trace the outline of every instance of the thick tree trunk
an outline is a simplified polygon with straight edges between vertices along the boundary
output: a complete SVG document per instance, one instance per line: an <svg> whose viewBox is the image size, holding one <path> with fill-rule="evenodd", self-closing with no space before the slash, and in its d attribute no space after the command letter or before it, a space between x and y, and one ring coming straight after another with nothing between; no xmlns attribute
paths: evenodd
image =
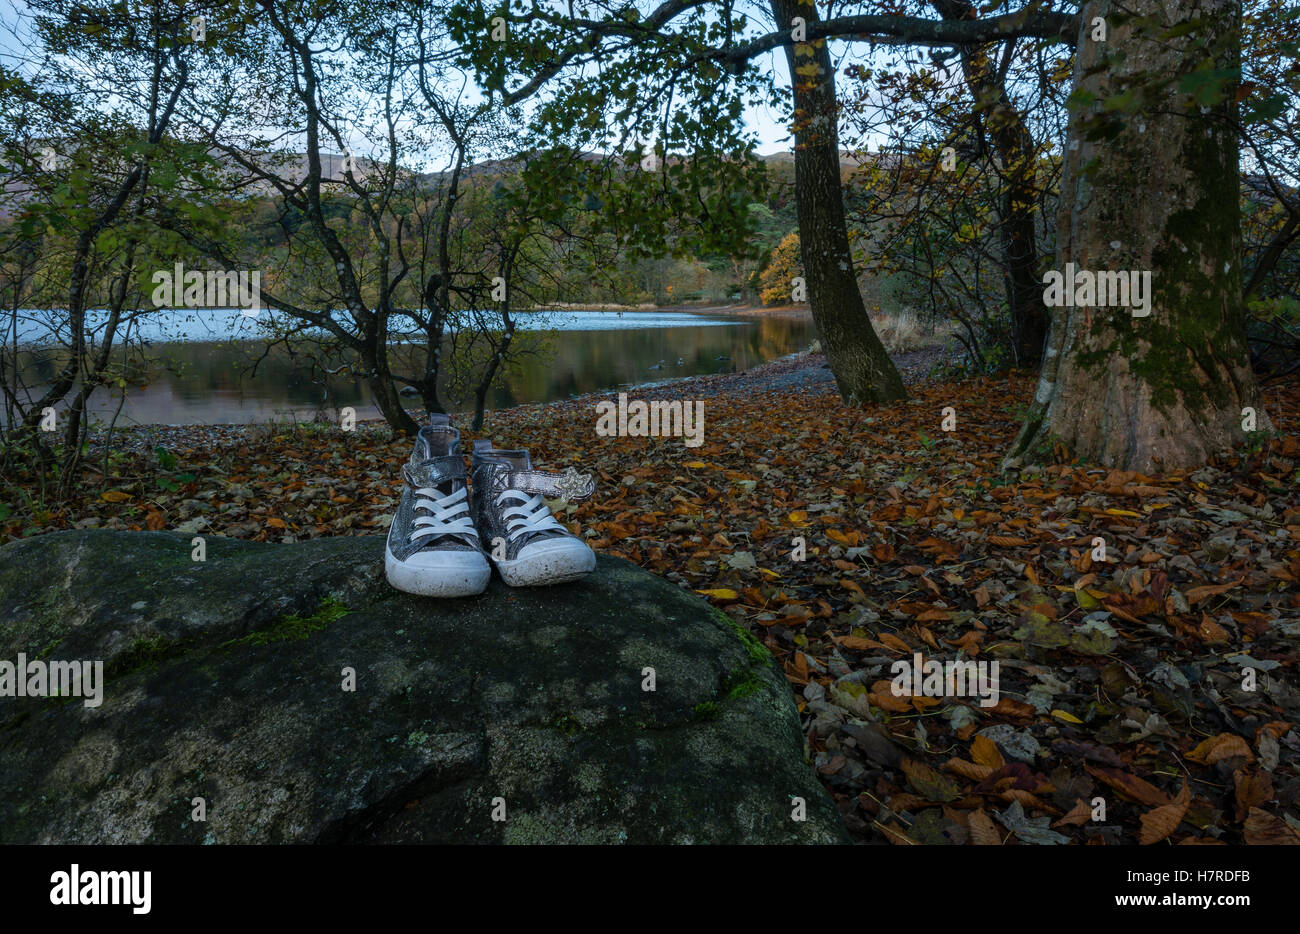
<svg viewBox="0 0 1300 934"><path fill-rule="evenodd" d="M1090 463L1143 471L1184 469L1208 462L1215 453L1243 441L1243 408L1255 408L1260 431L1271 427L1261 408L1257 383L1249 364L1242 309L1238 142L1233 126L1235 86L1229 86L1223 102L1202 108L1177 95L1178 77L1205 65L1205 56L1215 54L1215 68L1234 68L1239 56L1241 0L1184 0L1176 5L1153 0L1126 0L1125 10L1138 18L1122 23L1113 0L1090 0L1082 9L1075 77L1076 87L1096 95L1091 113L1127 78L1140 71L1144 83L1168 76L1175 80L1128 119L1117 137L1096 142L1084 140L1081 125L1090 108L1072 112L1066 147L1058 228L1057 270L1151 272L1150 315L1136 317L1129 307L1054 307L1039 385L1028 416L1006 464L1046 460L1055 452ZM1158 37L1163 29L1199 19L1194 30L1173 39ZM1094 18L1109 17L1106 41L1091 40ZM1103 55L1125 53L1105 64Z"/></svg>
<svg viewBox="0 0 1300 934"><path fill-rule="evenodd" d="M390 427L410 437L417 433L419 426L406 410L393 380L392 373L387 361L387 346L380 346L378 355L371 348L376 345L370 340L361 355L366 371L367 380L376 405Z"/></svg>
<svg viewBox="0 0 1300 934"><path fill-rule="evenodd" d="M1017 168L1008 170L1007 187L1002 199L1002 215L1000 235L1007 280L1006 287L1012 323L1013 349L1017 366L1029 369L1037 367L1041 361L1048 323L1041 285L1037 277L1038 261L1035 238L1033 175L1033 157L1032 149L1011 157L1023 160ZM1008 156L1004 154L1004 166L1011 166ZM1024 165L1028 165L1028 179L1025 178Z"/></svg>
<svg viewBox="0 0 1300 934"><path fill-rule="evenodd" d="M786 46L786 54L792 78L795 127L795 189L801 253L809 302L818 334L842 398L849 404L895 400L907 397L900 375L871 325L858 288L847 234L840 169L834 71L825 41ZM780 28L793 29L796 16L810 25L818 19L815 5L794 0L771 0L770 6Z"/></svg>
<svg viewBox="0 0 1300 934"><path fill-rule="evenodd" d="M984 129L1000 159L1003 190L999 205L999 233L1012 329L1012 351L1017 367L1036 368L1041 360L1048 321L1039 280L1035 221L1037 209L1037 151L1023 114L1014 105L1006 91L1005 76L999 72L986 46L961 48L963 75ZM932 6L947 20L977 19L977 7L969 0L932 0Z"/></svg>
<svg viewBox="0 0 1300 934"><path fill-rule="evenodd" d="M989 85L988 92L993 101L982 115L984 125L1000 158L1003 188L999 209L999 232L1012 328L1012 349L1016 365L1023 368L1036 368L1041 361L1048 323L1041 284L1039 280L1035 222L1037 203L1036 149L1022 114L1012 104L1001 81L991 74L992 62L984 56L981 80L973 84L973 89L983 82Z"/></svg>

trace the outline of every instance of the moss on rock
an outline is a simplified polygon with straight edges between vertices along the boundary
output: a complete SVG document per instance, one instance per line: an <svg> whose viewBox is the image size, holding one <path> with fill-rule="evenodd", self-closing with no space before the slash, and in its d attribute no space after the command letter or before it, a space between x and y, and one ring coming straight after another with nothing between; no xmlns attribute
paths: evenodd
<svg viewBox="0 0 1300 934"><path fill-rule="evenodd" d="M38 591L0 570L0 628L14 647L37 645L62 658L107 657L113 674L101 707L26 705L3 725L0 772L24 777L0 799L0 841L81 843L470 842L848 842L835 808L803 758L802 740L789 689L768 652L755 638L695 596L624 561L600 556L596 572L579 583L538 590L513 590L496 581L473 600L439 601L398 594L382 582L382 537L361 537L277 546L226 541L210 547L205 567L153 561L183 544L175 536L86 530L0 547L0 569L16 559L57 564L75 556L76 574L46 579ZM49 749L102 749L93 769L85 757L51 762ZM208 823L191 822L183 805L196 795L208 798ZM789 820L790 795L809 801L809 821ZM656 668L655 690L642 689L647 665ZM504 800L507 820L491 819L496 800ZM355 690L344 689L344 668L355 674ZM42 622L23 629L37 607Z"/></svg>

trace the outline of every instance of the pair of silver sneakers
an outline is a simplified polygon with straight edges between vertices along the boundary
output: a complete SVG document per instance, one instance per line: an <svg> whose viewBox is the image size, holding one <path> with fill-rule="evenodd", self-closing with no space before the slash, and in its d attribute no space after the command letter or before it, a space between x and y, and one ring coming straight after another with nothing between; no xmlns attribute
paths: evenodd
<svg viewBox="0 0 1300 934"><path fill-rule="evenodd" d="M596 559L592 550L556 520L543 499L561 498L574 503L594 494L594 480L571 469L563 474L534 470L528 450L496 450L490 441L475 441L468 485L459 432L445 415L431 415L429 423L418 431L412 456L403 468L405 487L387 538L385 568L389 584L404 592L430 597L458 597L479 594L487 587L494 563L506 585L515 587L544 586L576 580L595 569Z"/></svg>

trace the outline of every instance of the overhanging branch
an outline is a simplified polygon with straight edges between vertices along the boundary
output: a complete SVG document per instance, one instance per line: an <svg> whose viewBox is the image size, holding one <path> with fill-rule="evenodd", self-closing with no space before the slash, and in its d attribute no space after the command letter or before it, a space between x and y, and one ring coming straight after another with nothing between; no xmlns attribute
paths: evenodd
<svg viewBox="0 0 1300 934"><path fill-rule="evenodd" d="M1077 14L1027 9L986 19L956 20L931 20L919 17L868 14L842 17L810 23L806 29L807 41L828 38L857 38L867 41L891 40L917 46L954 46L983 44L1018 37L1043 38L1059 38L1072 44L1078 29ZM779 47L796 44L791 30L780 30L729 50L721 50L716 57L738 67L756 56Z"/></svg>

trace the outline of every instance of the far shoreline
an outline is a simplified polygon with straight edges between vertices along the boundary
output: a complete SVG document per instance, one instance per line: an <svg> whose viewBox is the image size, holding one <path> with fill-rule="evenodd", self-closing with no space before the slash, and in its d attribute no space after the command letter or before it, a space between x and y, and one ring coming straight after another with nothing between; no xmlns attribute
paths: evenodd
<svg viewBox="0 0 1300 934"><path fill-rule="evenodd" d="M161 444L169 448L202 442L208 448L219 449L244 443L251 437L271 430L282 431L295 430L299 426L332 427L338 423L332 419L299 418L292 415L286 418L262 422L165 424L153 423L118 426L111 432L115 440L112 450L124 453L144 454ZM679 392L695 385L712 396L721 388L753 380L771 372L810 371L823 368L825 361L815 341L808 347L765 361L745 370L713 374L698 374L659 381L598 389L567 399L523 403L503 408L491 408L484 411L487 417L525 410L540 411L592 404L601 399L616 398L618 393L641 394L652 388ZM101 426L92 426L86 436L92 458L102 456L109 433ZM367 414L356 419L356 428L368 431L392 431L383 416ZM422 408L406 409L419 423L428 416ZM472 417L472 412L452 412L453 419Z"/></svg>
<svg viewBox="0 0 1300 934"><path fill-rule="evenodd" d="M642 313L693 314L698 315L755 317L799 316L812 314L807 303L775 306L755 305L751 303L735 303L716 305L682 304L661 306L652 304L640 305L625 305L586 303L556 304L533 307L532 312L562 312L579 311L617 313L637 312Z"/></svg>

